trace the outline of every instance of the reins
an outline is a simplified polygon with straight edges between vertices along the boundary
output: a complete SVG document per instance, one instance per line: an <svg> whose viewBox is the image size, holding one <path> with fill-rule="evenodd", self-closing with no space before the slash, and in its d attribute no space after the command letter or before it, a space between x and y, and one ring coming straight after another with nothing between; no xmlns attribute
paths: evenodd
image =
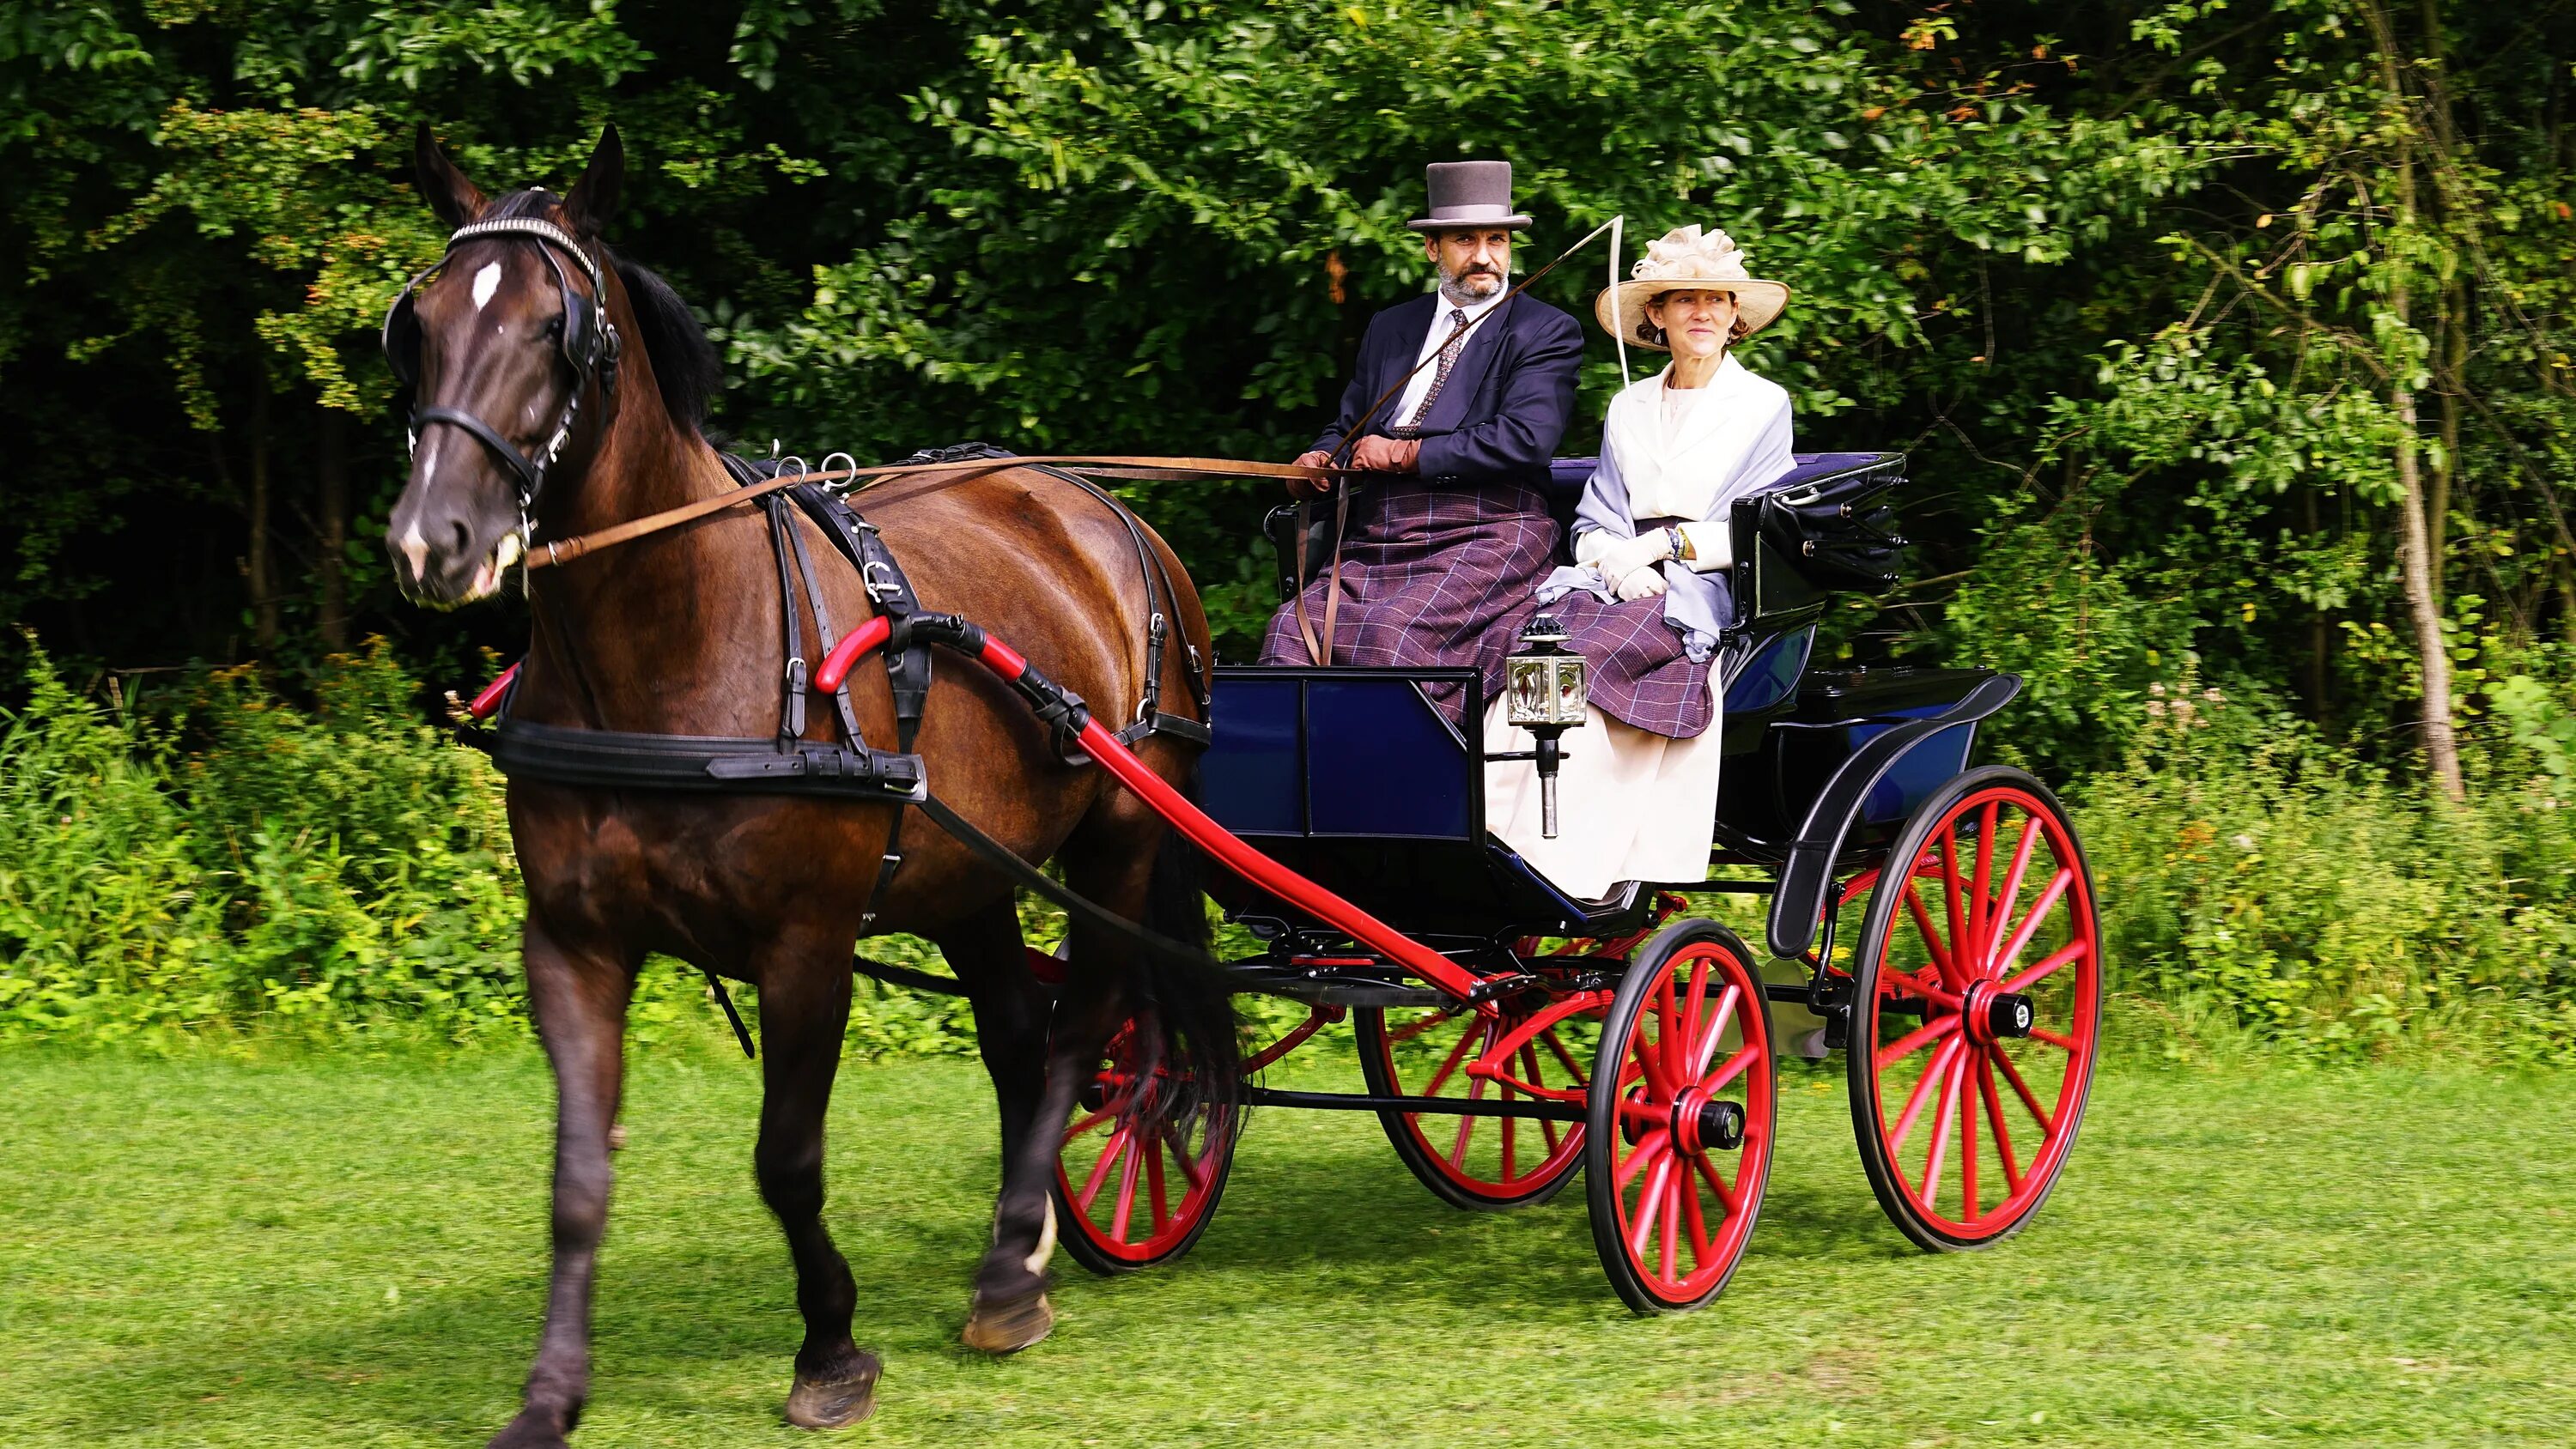
<svg viewBox="0 0 2576 1449"><path fill-rule="evenodd" d="M945 474L965 478L1027 466L1047 465L1094 477L1152 480L1226 476L1329 479L1351 472L1345 468L1313 468L1213 458L1106 455L1042 455L809 471L781 475L581 535L531 546L524 563L530 571L569 563L596 552L695 521L800 484L842 485L830 491L845 493L870 488L890 478L916 474Z"/></svg>

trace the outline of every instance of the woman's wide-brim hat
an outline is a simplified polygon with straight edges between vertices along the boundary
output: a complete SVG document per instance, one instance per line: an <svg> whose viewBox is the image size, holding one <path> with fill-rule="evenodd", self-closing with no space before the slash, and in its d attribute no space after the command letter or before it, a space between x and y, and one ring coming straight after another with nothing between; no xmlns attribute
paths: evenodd
<svg viewBox="0 0 2576 1449"><path fill-rule="evenodd" d="M1792 293L1785 283L1752 277L1736 244L1722 231L1704 233L1698 225L1675 228L1648 246L1647 254L1631 268L1632 279L1598 294L1594 310L1599 324L1632 345L1658 351L1670 351L1645 311L1647 302L1658 296L1674 291L1718 291L1733 294L1747 336L1777 319Z"/></svg>
<svg viewBox="0 0 2576 1449"><path fill-rule="evenodd" d="M1511 197L1512 165L1503 161L1431 162L1425 170L1429 214L1406 223L1418 233L1496 227L1516 231L1530 227L1533 218L1513 211Z"/></svg>

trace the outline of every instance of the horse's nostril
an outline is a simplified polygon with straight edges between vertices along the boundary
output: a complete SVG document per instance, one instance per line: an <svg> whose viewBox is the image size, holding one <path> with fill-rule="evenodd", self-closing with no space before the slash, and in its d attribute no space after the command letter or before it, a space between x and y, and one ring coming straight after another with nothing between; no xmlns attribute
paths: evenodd
<svg viewBox="0 0 2576 1449"><path fill-rule="evenodd" d="M451 525L452 541L450 556L461 559L467 555L471 541L471 534L466 522L460 518Z"/></svg>

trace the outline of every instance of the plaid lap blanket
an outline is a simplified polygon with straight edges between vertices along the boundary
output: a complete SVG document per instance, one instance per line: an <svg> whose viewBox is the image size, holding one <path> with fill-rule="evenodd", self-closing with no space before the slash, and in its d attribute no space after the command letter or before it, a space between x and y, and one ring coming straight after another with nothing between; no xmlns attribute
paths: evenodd
<svg viewBox="0 0 2576 1449"><path fill-rule="evenodd" d="M1523 625L1537 611L1532 592L1552 567L1559 530L1537 490L1510 484L1434 488L1411 480L1374 485L1352 500L1349 533L1342 552L1341 599L1332 663L1379 667L1473 667L1481 671L1488 700L1501 688L1505 662ZM1262 664L1309 664L1292 603L1273 615L1261 649ZM1315 577L1305 591L1306 618L1313 629L1322 630L1329 578ZM1433 701L1470 729L1459 690Z"/></svg>
<svg viewBox="0 0 2576 1449"><path fill-rule="evenodd" d="M1681 631L1665 620L1663 596L1610 603L1579 589L1555 601L1548 609L1567 628L1569 648L1583 655L1589 667L1588 698L1604 713L1638 729L1673 738L1694 738L1709 728L1713 712L1709 675L1716 658L1694 664L1686 655Z"/></svg>

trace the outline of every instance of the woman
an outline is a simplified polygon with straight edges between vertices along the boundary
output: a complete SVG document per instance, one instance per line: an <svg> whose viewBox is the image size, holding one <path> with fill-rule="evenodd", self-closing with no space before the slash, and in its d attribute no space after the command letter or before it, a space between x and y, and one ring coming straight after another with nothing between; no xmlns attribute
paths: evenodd
<svg viewBox="0 0 2576 1449"><path fill-rule="evenodd" d="M1668 368L1621 391L1609 408L1599 463L1580 504L1571 545L1576 567L1555 569L1537 592L1591 668L1588 721L1565 739L1560 836L1544 839L1534 768L1499 768L1488 771L1487 818L1491 829L1564 890L1591 899L1606 897L1620 881L1696 881L1706 876L1719 780L1718 692L1711 665L1732 605L1723 571L1733 563L1729 520L1733 502L1770 484L1792 469L1790 400L1784 389L1745 370L1731 347L1779 316L1790 288L1748 275L1742 254L1725 234L1688 225L1652 243L1627 282L1602 293L1594 309L1602 325L1640 346L1673 354ZM1487 752L1531 748L1527 734L1508 725L1500 700L1486 712Z"/></svg>

